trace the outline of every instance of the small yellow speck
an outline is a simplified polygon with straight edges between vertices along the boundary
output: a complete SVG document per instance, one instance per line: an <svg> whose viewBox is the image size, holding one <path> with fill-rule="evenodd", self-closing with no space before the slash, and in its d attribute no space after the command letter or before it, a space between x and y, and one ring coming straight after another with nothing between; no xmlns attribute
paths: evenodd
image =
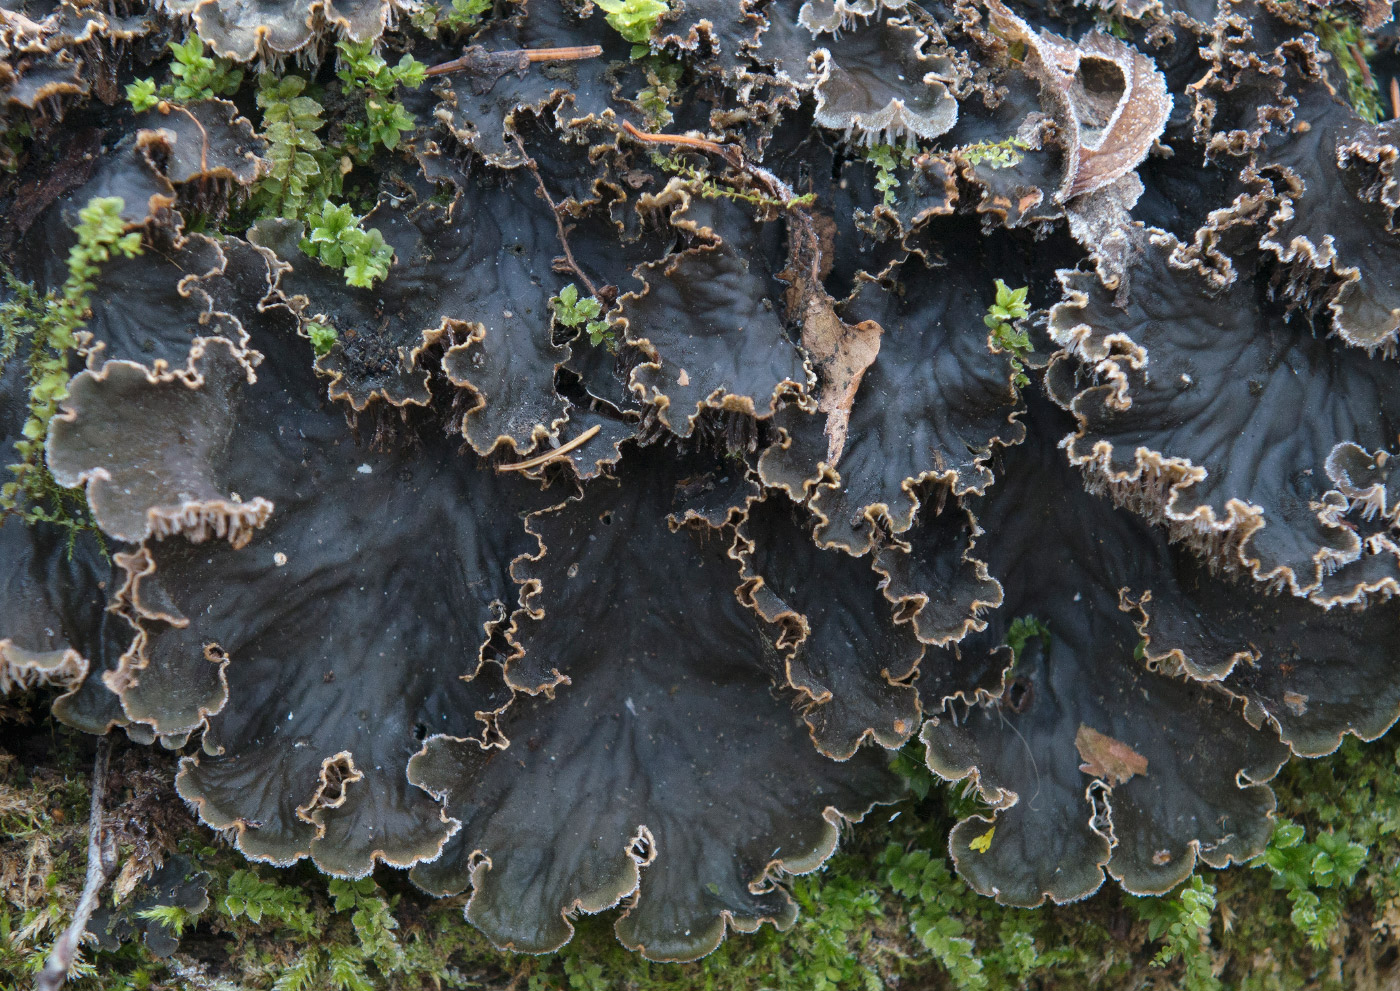
<svg viewBox="0 0 1400 991"><path fill-rule="evenodd" d="M996 828L994 825L984 833L975 838L970 842L969 846L971 850L980 854L985 854L989 850Z"/></svg>

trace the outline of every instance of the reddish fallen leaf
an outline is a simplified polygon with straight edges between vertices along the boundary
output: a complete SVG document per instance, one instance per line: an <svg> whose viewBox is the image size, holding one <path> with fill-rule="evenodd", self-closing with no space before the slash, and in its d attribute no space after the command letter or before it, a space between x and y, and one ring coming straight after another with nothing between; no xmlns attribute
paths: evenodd
<svg viewBox="0 0 1400 991"><path fill-rule="evenodd" d="M1124 783L1136 775L1145 775L1148 763L1147 759L1122 742L1081 724L1076 734L1075 743L1083 763L1079 769L1096 777L1104 778L1115 785Z"/></svg>

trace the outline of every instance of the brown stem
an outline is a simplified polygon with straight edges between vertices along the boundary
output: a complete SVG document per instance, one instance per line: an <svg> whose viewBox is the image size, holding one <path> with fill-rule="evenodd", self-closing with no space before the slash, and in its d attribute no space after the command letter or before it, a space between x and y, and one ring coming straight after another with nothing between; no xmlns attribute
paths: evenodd
<svg viewBox="0 0 1400 991"><path fill-rule="evenodd" d="M642 131L624 119L622 125L629 135L640 141L652 143L693 148L722 156L728 160L734 156L734 150L715 142L693 136L662 134Z"/></svg>
<svg viewBox="0 0 1400 991"><path fill-rule="evenodd" d="M447 74L464 69L470 65L474 64L474 60L465 56L432 66L425 70L425 76L429 77Z"/></svg>
<svg viewBox="0 0 1400 991"><path fill-rule="evenodd" d="M1392 77L1390 81L1389 92L1393 119L1400 119L1400 77Z"/></svg>
<svg viewBox="0 0 1400 991"><path fill-rule="evenodd" d="M489 53L492 58L499 59L503 62L522 57L529 63L576 61L600 56L603 50L601 45L590 45L534 49L507 50ZM440 75L462 70L476 63L476 56L464 56L427 68L425 75L430 76Z"/></svg>
<svg viewBox="0 0 1400 991"><path fill-rule="evenodd" d="M581 446L599 433L602 426L596 424L563 445L545 452L535 457L519 462L503 464L497 467L497 472L512 471L525 471L544 465L565 456L570 452Z"/></svg>
<svg viewBox="0 0 1400 991"><path fill-rule="evenodd" d="M527 167L536 180L541 195L549 206L556 223L557 235L563 250L566 264L577 276L593 298L598 298L598 290L575 259L570 248L559 208L549 194L535 161L526 153L521 139L515 135L514 140L521 153L525 158Z"/></svg>
<svg viewBox="0 0 1400 991"><path fill-rule="evenodd" d="M603 51L602 46L597 45L561 47L543 49L527 49L523 50L528 61L533 62L562 61L582 60L600 56Z"/></svg>
<svg viewBox="0 0 1400 991"><path fill-rule="evenodd" d="M200 132L202 143L200 151L200 167L202 172L209 172L208 154L211 142L207 130L197 116L184 106L161 101L157 108L163 115L167 115L172 111L178 111L190 118Z"/></svg>

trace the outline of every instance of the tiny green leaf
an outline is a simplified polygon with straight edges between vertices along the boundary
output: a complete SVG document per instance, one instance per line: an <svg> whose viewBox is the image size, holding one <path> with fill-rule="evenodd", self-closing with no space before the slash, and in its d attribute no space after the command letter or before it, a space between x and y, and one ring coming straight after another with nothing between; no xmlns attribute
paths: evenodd
<svg viewBox="0 0 1400 991"><path fill-rule="evenodd" d="M320 358L329 352L338 338L338 334L335 328L323 323L310 323L307 329L315 355Z"/></svg>
<svg viewBox="0 0 1400 991"><path fill-rule="evenodd" d="M1029 383L1029 377L1025 372L1025 361L1033 350L1028 333L1013 326L1013 322L1029 316L1028 287L1010 289L1000 278L995 283L995 296L984 317L984 323L989 329L988 345L998 351L1008 353L1014 385L1018 388L1025 388Z"/></svg>
<svg viewBox="0 0 1400 991"><path fill-rule="evenodd" d="M153 79L138 79L126 87L126 95L135 112L143 112L155 106L159 101L156 84Z"/></svg>
<svg viewBox="0 0 1400 991"><path fill-rule="evenodd" d="M596 5L606 13L606 22L626 40L638 46L647 45L661 18L669 12L669 5L663 0L595 0ZM632 55L635 59L650 50L643 47L640 53L634 48Z"/></svg>

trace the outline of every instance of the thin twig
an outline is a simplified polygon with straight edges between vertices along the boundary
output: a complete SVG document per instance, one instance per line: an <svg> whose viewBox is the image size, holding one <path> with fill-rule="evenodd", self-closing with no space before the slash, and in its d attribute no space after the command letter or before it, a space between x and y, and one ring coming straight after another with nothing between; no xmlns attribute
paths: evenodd
<svg viewBox="0 0 1400 991"><path fill-rule="evenodd" d="M642 131L624 119L622 125L629 135L641 142L693 148L719 155L739 166L738 157L734 149L712 141L688 135L674 135Z"/></svg>
<svg viewBox="0 0 1400 991"><path fill-rule="evenodd" d="M560 446L528 460L498 466L496 471L520 471L529 470L548 463L566 455L590 440L600 432L602 425L595 425L573 439Z"/></svg>
<svg viewBox="0 0 1400 991"><path fill-rule="evenodd" d="M599 299L598 290L575 259L569 245L559 208L548 192L535 160L526 153L523 143L517 134L513 139L526 161L527 167L536 180L541 195L549 206L556 223L558 238L562 247L566 263L583 283L590 296Z"/></svg>
<svg viewBox="0 0 1400 991"><path fill-rule="evenodd" d="M1392 77L1389 86L1389 92L1393 119L1400 119L1400 77Z"/></svg>
<svg viewBox="0 0 1400 991"><path fill-rule="evenodd" d="M202 143L200 151L200 168L202 172L209 172L208 154L211 143L209 135L207 130L195 114L182 105L161 101L156 108L163 115L168 115L172 110L177 110L189 117L198 129L201 135Z"/></svg>
<svg viewBox="0 0 1400 991"><path fill-rule="evenodd" d="M70 924L55 942L44 968L36 980L35 991L58 991L67 980L79 944L98 902L100 893L116 866L115 837L103 829L103 805L111 745L109 735L98 739L91 790L87 874L84 889Z"/></svg>
<svg viewBox="0 0 1400 991"><path fill-rule="evenodd" d="M585 46L560 47L543 49L527 49L523 50L529 62L565 61L582 60L600 56L603 51L602 45L589 45Z"/></svg>
<svg viewBox="0 0 1400 991"><path fill-rule="evenodd" d="M483 53L491 57L503 60L522 57L529 63L573 61L599 57L604 49L598 45L549 48L509 50L499 52ZM458 71L473 65L474 59L469 55L430 67L424 72L429 77Z"/></svg>

